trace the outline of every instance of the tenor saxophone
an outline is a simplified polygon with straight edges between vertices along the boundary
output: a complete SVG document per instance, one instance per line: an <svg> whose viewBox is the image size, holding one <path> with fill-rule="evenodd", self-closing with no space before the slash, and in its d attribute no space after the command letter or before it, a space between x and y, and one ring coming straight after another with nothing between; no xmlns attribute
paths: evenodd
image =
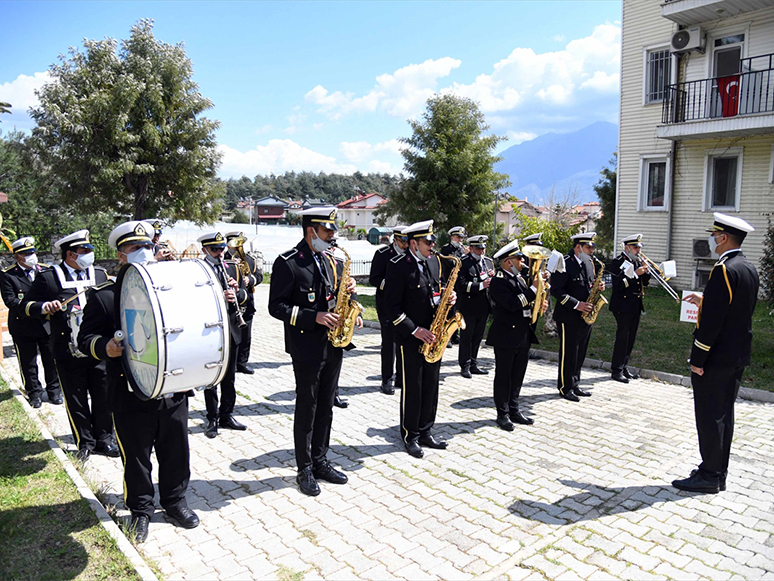
<svg viewBox="0 0 774 581"><path fill-rule="evenodd" d="M594 323L602 307L609 302L602 294L601 287L605 266L602 262L592 255L592 259L600 265L590 293L587 302L592 303L593 307L592 311L582 314L583 321L590 325Z"/></svg>
<svg viewBox="0 0 774 581"><path fill-rule="evenodd" d="M442 359L445 350L451 337L458 328L465 329L465 320L459 312L455 312L453 317L447 320L451 307L450 300L461 265L461 260L454 256L445 256L437 254L440 258L454 260L454 266L448 278L446 287L443 292L429 331L436 337L432 343L423 343L420 350L427 362L434 363Z"/></svg>
<svg viewBox="0 0 774 581"><path fill-rule="evenodd" d="M331 248L336 248L343 252L346 258L344 264L342 275L339 284L339 288L334 312L339 316L339 326L328 330L328 338L334 347L338 347L342 348L348 346L352 339L358 316L364 311L363 307L358 301L351 299L351 294L347 289L351 275L351 259L349 254L342 248L334 243Z"/></svg>

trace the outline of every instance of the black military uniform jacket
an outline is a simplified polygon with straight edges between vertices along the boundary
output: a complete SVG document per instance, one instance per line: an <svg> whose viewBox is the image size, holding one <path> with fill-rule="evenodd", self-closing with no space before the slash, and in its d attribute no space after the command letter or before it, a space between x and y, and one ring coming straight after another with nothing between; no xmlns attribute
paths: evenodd
<svg viewBox="0 0 774 581"><path fill-rule="evenodd" d="M625 253L621 254L609 264L608 271L612 277L613 288L609 305L610 311L620 313L630 313L645 310L643 305L644 287L648 286L650 279L650 274L646 273L636 278L627 277L623 268L627 262L637 268L641 266L632 262Z"/></svg>
<svg viewBox="0 0 774 581"><path fill-rule="evenodd" d="M320 264L325 270L325 279L322 275L312 251L306 241L302 240L296 247L279 255L273 266L270 286L269 309L270 315L284 322L285 350L294 360L305 361L323 361L328 355L328 350L335 349L327 338L328 328L316 323L317 312L334 311L339 281L343 272L343 263L326 252L321 254ZM352 294L352 299L356 299L356 295Z"/></svg>
<svg viewBox="0 0 774 581"><path fill-rule="evenodd" d="M248 302L248 294L245 285L245 280L235 262L226 260L222 262L227 274L227 275L237 281L238 285L237 292L237 304L241 307L246 309L243 316L247 318L251 317L255 312L254 302L252 305ZM239 345L241 341L241 330L238 326L236 321L237 317L236 308L232 307L233 303L227 303L227 308L229 316L231 337L235 344ZM223 285L218 269L211 263L205 259L204 261L215 273L217 280ZM226 290L231 287L225 287L224 290Z"/></svg>
<svg viewBox="0 0 774 581"><path fill-rule="evenodd" d="M697 367L738 367L748 365L750 361L752 334L752 318L756 303L759 286L759 277L755 268L739 249L724 255L713 267L701 302L690 359L691 364Z"/></svg>
<svg viewBox="0 0 774 581"><path fill-rule="evenodd" d="M0 289L2 293L2 299L9 310L8 321L8 329L13 337L24 337L33 338L44 337L50 333L50 325L48 321L27 317L24 312L24 306L25 297L32 285L32 281L28 277L25 270L17 263L5 269L0 277ZM50 267L46 266L35 265L36 277Z"/></svg>
<svg viewBox="0 0 774 581"><path fill-rule="evenodd" d="M514 349L527 348L531 343L539 343L530 323L532 311L530 304L535 300L536 294L521 275L515 276L499 267L489 287L489 295L492 301L493 317L486 342L489 346Z"/></svg>
<svg viewBox="0 0 774 581"><path fill-rule="evenodd" d="M384 315L384 289L387 272L388 264L393 258L400 255L396 249L393 242L387 246L380 248L376 251L372 260L369 276L369 283L376 288L376 308L380 318Z"/></svg>
<svg viewBox="0 0 774 581"><path fill-rule="evenodd" d="M486 289L481 289L481 283L489 277L488 271L495 269L492 260L484 255L480 261L476 260L470 252L463 258L455 287L458 297L456 307L463 314L467 313L480 316L487 315L490 311L489 295Z"/></svg>
<svg viewBox="0 0 774 581"><path fill-rule="evenodd" d="M434 294L440 299L441 287L440 277L441 259L436 255L431 255L425 262L424 272L420 271L416 258L409 249L406 254L394 257L389 263L385 288L385 305L386 315L397 331L396 341L404 345L408 341L421 342L411 335L419 327L430 329L437 306L434 301Z"/></svg>
<svg viewBox="0 0 774 581"><path fill-rule="evenodd" d="M441 249L440 254L446 256L453 256L458 258L461 260L465 258L467 254L465 251L464 246L455 246L450 242ZM453 268L454 264L453 260L441 259L441 279L445 284Z"/></svg>
<svg viewBox="0 0 774 581"><path fill-rule="evenodd" d="M77 290L68 288L62 288L54 266L39 273L25 297L24 308L24 313L28 316L40 319L47 317L42 311L43 303L55 300L62 302L75 295ZM53 354L56 359L71 357L69 346L71 333L68 321L69 314L77 303L77 298L67 305L64 311L60 311L50 316ZM105 283L108 279L106 271L98 266L93 268L95 286ZM73 281L66 266L62 266L65 281Z"/></svg>
<svg viewBox="0 0 774 581"><path fill-rule="evenodd" d="M137 413L151 413L169 407L174 407L184 400L187 394L192 395L192 392L175 393L167 397L146 401L142 401L130 391L122 363L122 357L112 358L107 355L106 346L118 328L115 319L114 303L115 281L110 281L104 285L87 291L89 296L78 337L79 351L99 361L106 361L108 400L108 405L111 412L118 413L132 412Z"/></svg>
<svg viewBox="0 0 774 581"><path fill-rule="evenodd" d="M565 273L554 272L551 276L551 295L556 298L556 303L553 316L554 320L560 323L582 323L582 313L574 308L578 303L587 301L594 279L589 280L584 266L580 264L574 254L565 256Z"/></svg>

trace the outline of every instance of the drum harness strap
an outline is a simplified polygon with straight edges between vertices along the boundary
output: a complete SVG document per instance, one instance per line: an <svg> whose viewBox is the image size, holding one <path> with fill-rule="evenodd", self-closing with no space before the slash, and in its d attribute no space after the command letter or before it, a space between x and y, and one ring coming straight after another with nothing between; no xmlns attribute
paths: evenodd
<svg viewBox="0 0 774 581"><path fill-rule="evenodd" d="M77 312L72 309L66 315L66 320L71 331L71 336L69 346L72 357L80 358L89 357L77 348L77 340L82 318L83 309L86 303L86 293L82 293L77 296L78 304L80 308ZM86 272L87 276L85 280L67 280L63 266L59 264L52 267L58 279L60 285L62 289L74 289L76 293L80 293L87 288L95 285L96 281L93 266L88 268Z"/></svg>

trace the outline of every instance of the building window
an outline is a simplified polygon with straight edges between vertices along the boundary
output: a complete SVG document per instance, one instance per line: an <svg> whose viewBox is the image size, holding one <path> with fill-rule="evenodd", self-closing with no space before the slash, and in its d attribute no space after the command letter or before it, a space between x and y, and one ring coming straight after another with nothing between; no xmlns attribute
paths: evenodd
<svg viewBox="0 0 774 581"><path fill-rule="evenodd" d="M705 162L704 210L726 210L739 211L743 161L743 148L729 148L720 150L711 150L706 153Z"/></svg>
<svg viewBox="0 0 774 581"><path fill-rule="evenodd" d="M669 184L668 179L670 164L669 157L662 155L646 155L641 157L641 172L639 202L639 209L646 211L666 211L668 207Z"/></svg>
<svg viewBox="0 0 774 581"><path fill-rule="evenodd" d="M647 51L646 55L645 80L645 104L662 102L667 96L666 91L670 81L671 59L671 54L669 49L659 50Z"/></svg>

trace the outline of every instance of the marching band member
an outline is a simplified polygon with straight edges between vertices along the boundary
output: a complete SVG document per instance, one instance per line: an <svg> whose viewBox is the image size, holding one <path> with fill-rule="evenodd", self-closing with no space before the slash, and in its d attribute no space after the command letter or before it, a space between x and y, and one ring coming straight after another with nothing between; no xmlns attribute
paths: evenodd
<svg viewBox="0 0 774 581"><path fill-rule="evenodd" d="M217 385L205 390L205 401L207 413L207 425L204 431L205 437L214 438L218 435L218 427L241 431L246 430L246 426L237 421L232 415L236 401L235 378L238 347L242 339L242 330L238 324L239 310L242 306L247 306L247 294L243 279L234 262L222 260L226 246L225 239L221 232L213 231L201 235L197 241L202 245L205 261L213 270L222 287L228 310L230 323L230 346L227 370L220 384L222 399L218 409L218 400Z"/></svg>
<svg viewBox="0 0 774 581"><path fill-rule="evenodd" d="M591 257L595 248L595 232L585 232L572 236L573 248L570 254L565 257L566 270L562 272L554 272L551 276L551 294L555 297L556 301L553 317L557 324L560 339L559 352L558 387L561 397L570 401L579 402L579 397L588 397L592 394L579 387L581 369L585 358L592 327L582 319L582 314L593 311L592 303L587 302L595 277L594 267Z"/></svg>
<svg viewBox="0 0 774 581"><path fill-rule="evenodd" d="M154 259L157 261L175 260L171 250L167 247L162 246L159 241L160 237L163 232L163 222L159 219L153 219L155 220L149 221L153 226L152 248L154 255Z"/></svg>
<svg viewBox="0 0 774 581"><path fill-rule="evenodd" d="M119 451L114 441L111 415L107 407L107 392L104 362L95 361L77 348L78 325L87 301L86 288L105 283L108 278L104 269L94 266L94 248L89 239L89 231L84 229L64 237L55 243L54 251L61 251L63 262L39 273L25 297L24 311L27 316L43 319L49 315L52 335L52 349L70 423L78 449L77 457L84 462L94 453L112 457L119 457Z"/></svg>
<svg viewBox="0 0 774 581"><path fill-rule="evenodd" d="M432 253L436 238L433 232L433 220L414 223L402 231L409 241L409 251L392 259L388 267L385 288L385 306L387 314L395 328L399 352L398 356L404 380L401 400L400 429L407 453L420 459L424 454L422 446L437 449L447 449L447 442L436 438L432 433L437 409L440 362L428 363L420 350L423 343L432 343L435 339L430 329L442 293L440 258ZM452 293L451 305L456 301L456 294Z"/></svg>
<svg viewBox="0 0 774 581"><path fill-rule="evenodd" d="M455 286L458 298L457 309L465 319L466 327L460 331L458 360L462 376L469 379L474 375L487 375L489 371L479 368L477 359L479 348L485 332L490 310L488 290L494 274L494 265L491 259L485 256L487 235L478 235L467 238L469 253L462 258L462 263Z"/></svg>
<svg viewBox="0 0 774 581"><path fill-rule="evenodd" d="M317 207L300 212L304 237L294 248L279 255L273 266L268 307L270 315L284 322L285 349L292 359L296 385L296 399L293 434L296 460L298 469L297 482L302 493L311 496L320 495L319 479L336 484L345 484L348 480L347 476L333 467L327 458L333 415L333 408L343 357L343 349L334 347L328 339L328 331L339 325L339 316L334 312L343 264L327 253L336 231L336 209L332 207ZM350 278L348 291L354 294L356 285L354 279ZM362 325L362 320L358 317L358 325Z"/></svg>
<svg viewBox="0 0 774 581"><path fill-rule="evenodd" d="M394 326L386 314L384 303L384 288L386 280L386 274L389 261L397 256L405 254L408 247L408 239L401 233L406 226L397 226L392 228L393 232L393 242L387 246L380 248L376 251L372 260L369 276L369 283L376 288L376 308L380 324L382 344L380 353L381 357L381 376L382 380L381 389L382 393L392 395L395 391L393 384L393 370L395 366L395 341ZM402 387L402 380L400 366L398 364L395 387Z"/></svg>
<svg viewBox="0 0 774 581"><path fill-rule="evenodd" d="M492 301L493 311L493 319L487 338L486 343L494 348L496 366L494 384L494 400L497 413L497 426L506 431L513 431L514 423L530 425L535 422L523 414L519 408L519 397L529 358L530 344L538 342L530 322L533 310L528 306L536 299L537 281L528 281L521 275L525 259L516 240L501 248L494 256L501 261L489 288L489 295Z"/></svg>
<svg viewBox="0 0 774 581"><path fill-rule="evenodd" d="M726 490L726 481L734 428L734 406L745 367L750 364L752 333L752 320L759 288L759 278L756 269L741 251L741 246L747 234L755 229L743 219L715 212L709 243L714 255L721 256L712 270L702 298L695 293L683 299L699 307L699 311L690 358L691 374L697 430L702 464L687 478L673 481L672 485L679 489L693 492L716 493Z"/></svg>
<svg viewBox="0 0 774 581"><path fill-rule="evenodd" d="M41 407L43 389L38 377L37 354L40 352L44 370L48 400L51 404L59 405L63 403L60 385L51 348L50 326L49 322L27 317L24 312L23 303L26 295L39 273L50 267L38 265L34 237L23 237L12 243L13 255L16 263L5 269L0 277L0 287L3 301L9 310L8 319L8 327L12 337L19 364L24 390L32 407L37 409Z"/></svg>
<svg viewBox="0 0 774 581"><path fill-rule="evenodd" d="M120 447L124 471L124 500L132 515L130 531L137 542L144 542L148 536L148 530L154 511L151 453L155 447L159 473L158 483L160 503L168 516L183 528L191 529L199 525L199 518L188 506L185 498L190 476L188 430L188 397L192 392L171 393L157 399L142 401L129 388L121 360L123 345L113 337L120 324L115 318L114 303L115 285L113 280L89 291L90 296L86 306L79 336L79 348L94 360L107 362L108 403L113 414L116 436ZM109 234L109 245L116 250L120 264L144 264L153 259L150 223L132 220L119 226Z"/></svg>
<svg viewBox="0 0 774 581"><path fill-rule="evenodd" d="M252 335L252 323L255 310L255 301L254 297L255 287L261 283L263 278L262 273L258 272L256 260L250 255L245 252L245 258L249 275L244 277L247 294L247 299L246 308L243 318L248 324L241 329L241 340L238 346L236 365L236 372L252 375L255 371L248 366L250 354ZM227 247L226 255L227 259L236 261L240 260L235 251ZM227 242L244 234L239 231L226 232L226 238Z"/></svg>
<svg viewBox="0 0 774 581"><path fill-rule="evenodd" d="M639 256L642 246L642 234L634 234L623 239L624 251L609 265L609 271L612 277L613 287L609 308L616 320L617 328L611 366L612 379L627 384L630 379L638 379L639 375L631 373L627 367L636 337L641 315L644 310L643 299L645 286L649 285L650 277L648 266Z"/></svg>
<svg viewBox="0 0 774 581"><path fill-rule="evenodd" d="M448 230L448 234L450 238L450 242L440 249L440 254L446 256L454 256L461 259L465 257L467 250L462 243L467 236L466 229L462 226L455 226ZM451 261L442 260L441 267L441 280L445 283L448 278L451 268ZM453 345L459 345L461 330L457 329L451 338L450 343Z"/></svg>

